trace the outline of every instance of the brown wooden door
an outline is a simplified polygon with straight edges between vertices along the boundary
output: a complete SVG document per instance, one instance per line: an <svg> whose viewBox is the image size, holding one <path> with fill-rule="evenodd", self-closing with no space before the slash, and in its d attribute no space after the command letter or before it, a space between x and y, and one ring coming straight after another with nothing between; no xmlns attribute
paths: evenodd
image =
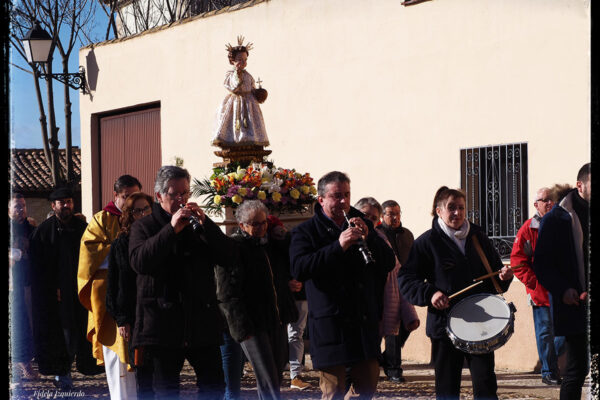
<svg viewBox="0 0 600 400"><path fill-rule="evenodd" d="M134 176L141 182L143 191L153 196L153 190L156 173L161 165L160 124L160 108L156 108L104 117L100 118L99 151L101 188L100 193L102 207L113 199L113 186L116 179L120 176L126 174Z"/></svg>

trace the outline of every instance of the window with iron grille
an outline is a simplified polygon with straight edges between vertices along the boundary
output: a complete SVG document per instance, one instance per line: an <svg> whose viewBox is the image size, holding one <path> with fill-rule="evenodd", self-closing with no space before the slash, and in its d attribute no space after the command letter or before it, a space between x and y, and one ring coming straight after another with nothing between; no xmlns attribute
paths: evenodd
<svg viewBox="0 0 600 400"><path fill-rule="evenodd" d="M461 149L461 188L466 194L467 217L469 221L481 226L490 238L503 260L509 260L513 242L518 230L527 218L528 214L527 171L527 144L523 143Z"/></svg>

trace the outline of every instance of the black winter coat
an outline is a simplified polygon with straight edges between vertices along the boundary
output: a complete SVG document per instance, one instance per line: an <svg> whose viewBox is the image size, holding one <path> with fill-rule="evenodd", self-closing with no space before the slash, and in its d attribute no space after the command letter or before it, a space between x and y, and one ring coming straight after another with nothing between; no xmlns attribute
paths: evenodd
<svg viewBox="0 0 600 400"><path fill-rule="evenodd" d="M231 336L239 343L249 336L254 336L259 332L272 331L298 319L298 312L288 283L291 278L289 270L289 242L268 237L265 243L238 230L231 238L227 237L208 217L204 223L207 239L217 250L217 295L221 309L227 320Z"/></svg>
<svg viewBox="0 0 600 400"><path fill-rule="evenodd" d="M30 241L32 275L31 276L32 291L33 331L35 354L40 371L43 375L65 375L70 369L73 353L82 354L77 360L77 369L83 373L92 373L96 365L91 352L91 345L86 338L88 312L79 301L77 289L77 276L80 245L80 241L87 225L82 219L72 216L66 224L62 222L54 215L37 226ZM57 297L57 289L60 290L60 302Z"/></svg>
<svg viewBox="0 0 600 400"><path fill-rule="evenodd" d="M493 271L500 270L503 266L501 259L489 239L478 225L471 224L466 240L464 256L455 243L441 229L435 216L432 224L432 228L417 238L413 244L407 261L400 270L398 276L399 289L405 299L414 305L428 307L428 312L426 326L426 335L432 338L439 339L446 337L447 313L453 306L461 300L473 294L484 293L498 294L491 280L486 278L483 283L450 300L450 307L444 310L436 310L431 303L431 298L438 290L450 295L474 283L473 279L486 274L487 271L474 246L472 238L476 235L484 253ZM511 281L502 281L495 277L503 292L507 291Z"/></svg>
<svg viewBox="0 0 600 400"><path fill-rule="evenodd" d="M26 218L21 224L13 220L9 219L9 224L8 228L10 233L9 242L9 248L19 248L22 252L22 256L20 260L15 262L11 268L12 282L13 287L12 290L22 295L24 288L31 285L30 276L31 276L30 251L29 241L35 228L30 223Z"/></svg>
<svg viewBox="0 0 600 400"><path fill-rule="evenodd" d="M369 228L367 243L376 262L375 266L365 266L363 259L354 245L344 253L338 241L340 234L347 228L347 224L343 225L343 230L323 214L321 206L316 204L314 217L296 227L292 232L292 240L290 250L292 276L305 284L309 313L309 333L311 340L311 355L314 367L319 369L378 357L380 353L380 339L378 335L378 325L381 318L383 299L383 288L388 273L395 265L395 257L393 251L375 231L371 222L365 219L362 213L351 207L349 217L361 216Z"/></svg>
<svg viewBox="0 0 600 400"><path fill-rule="evenodd" d="M570 288L575 288L579 294L589 290L587 279L589 265L585 264L585 259L582 253L587 250L584 245L581 222L573 205L575 201L584 201L573 190L565 199L555 206L542 219L534 255L533 269L541 285L548 290L551 295L551 309L553 313L553 325L555 335L575 335L587 332L588 328L589 305L588 301L580 301L579 305L566 305L562 300L565 291ZM579 232L576 237L573 232Z"/></svg>
<svg viewBox="0 0 600 400"><path fill-rule="evenodd" d="M224 321L217 305L212 252L200 234L194 232L189 225L177 235L170 223L172 217L157 203L153 203L153 213L137 221L131 227L129 242L129 254L131 267L136 272L137 298L136 315L132 346L160 345L166 347L179 348L221 344L224 325Z"/></svg>
<svg viewBox="0 0 600 400"><path fill-rule="evenodd" d="M383 223L376 228L386 235L401 265L404 265L408 257L411 248L414 241L414 237L411 231L401 225L397 228L393 228Z"/></svg>
<svg viewBox="0 0 600 400"><path fill-rule="evenodd" d="M114 319L119 327L129 324L133 328L135 324L136 298L137 291L136 280L136 274L131 267L129 261L129 234L120 234L112 243L110 249L108 263L108 270L106 302L106 307L108 312Z"/></svg>

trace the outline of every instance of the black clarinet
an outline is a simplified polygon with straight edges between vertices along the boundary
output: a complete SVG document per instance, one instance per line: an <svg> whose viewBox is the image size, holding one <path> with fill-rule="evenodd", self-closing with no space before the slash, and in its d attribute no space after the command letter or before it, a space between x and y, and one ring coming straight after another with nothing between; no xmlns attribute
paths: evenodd
<svg viewBox="0 0 600 400"><path fill-rule="evenodd" d="M203 227L196 216L192 215L189 217L189 221L194 231L194 232L201 233L203 232ZM180 204L181 209L182 208L186 208L184 204Z"/></svg>
<svg viewBox="0 0 600 400"><path fill-rule="evenodd" d="M376 262L370 251L364 238L360 238L357 243L358 249L362 256L364 262L367 266L375 263ZM350 222L347 215L345 211L343 211L344 216L350 227L355 227L355 224Z"/></svg>

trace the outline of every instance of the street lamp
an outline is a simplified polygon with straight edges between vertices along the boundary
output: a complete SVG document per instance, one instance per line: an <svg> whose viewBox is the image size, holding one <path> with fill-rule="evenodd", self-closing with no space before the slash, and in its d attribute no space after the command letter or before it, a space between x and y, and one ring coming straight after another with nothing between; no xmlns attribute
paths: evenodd
<svg viewBox="0 0 600 400"><path fill-rule="evenodd" d="M22 40L23 46L25 50L27 61L31 64L35 66L36 63L49 63L52 61L53 39L40 25L36 20L33 27ZM81 65L78 73L65 73L47 74L38 72L39 76L47 80L53 78L63 83L76 90L81 89L86 95L86 88L85 69Z"/></svg>

